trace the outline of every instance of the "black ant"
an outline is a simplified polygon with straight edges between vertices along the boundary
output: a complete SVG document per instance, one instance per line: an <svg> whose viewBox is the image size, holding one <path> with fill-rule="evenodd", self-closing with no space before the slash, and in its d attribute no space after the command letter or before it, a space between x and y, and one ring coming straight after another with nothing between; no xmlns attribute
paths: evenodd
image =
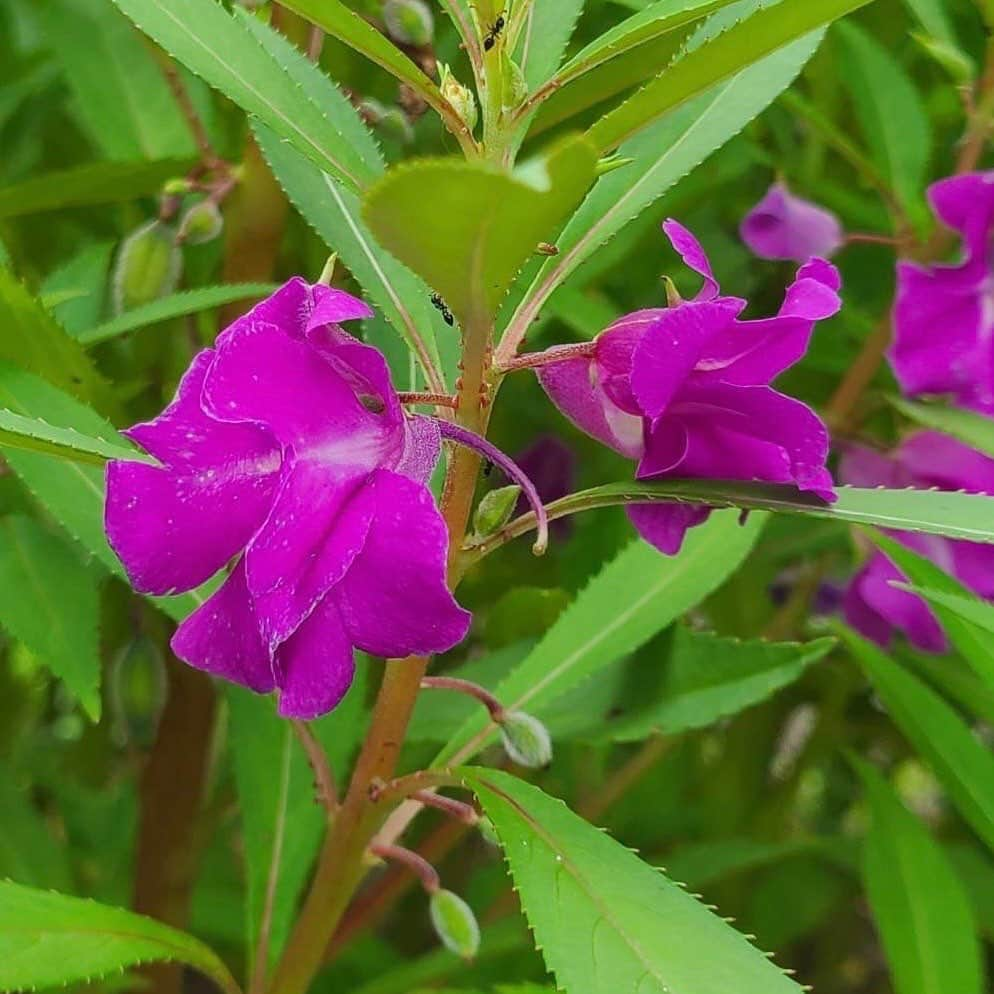
<svg viewBox="0 0 994 994"><path fill-rule="evenodd" d="M505 19L502 11L497 17L495 21L484 38L483 43L483 47L485 51L489 51L493 49L498 37L505 26Z"/></svg>
<svg viewBox="0 0 994 994"><path fill-rule="evenodd" d="M454 325L454 317L441 295L436 292L431 295L430 302L440 312L445 323L450 327Z"/></svg>

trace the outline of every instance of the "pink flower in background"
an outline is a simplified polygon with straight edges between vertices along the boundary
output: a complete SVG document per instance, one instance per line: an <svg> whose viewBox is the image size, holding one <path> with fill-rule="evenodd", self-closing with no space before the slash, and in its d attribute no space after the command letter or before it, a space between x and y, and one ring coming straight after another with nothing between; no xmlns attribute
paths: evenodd
<svg viewBox="0 0 994 994"><path fill-rule="evenodd" d="M833 315L840 307L838 274L832 265L818 258L801 267L776 317L749 321L738 320L746 301L720 295L707 257L697 240L676 221L667 221L663 229L687 265L705 279L697 299L671 308L649 309L624 316L597 337L591 355L565 357L539 367L539 379L552 400L579 428L636 462L638 480L685 477L792 484L827 501L834 500L833 482L825 466L830 441L825 426L809 407L771 388L769 382L804 356L816 321ZM643 538L665 553L678 552L687 528L705 521L711 509L705 507L666 503L629 506L628 515Z"/></svg>
<svg viewBox="0 0 994 994"><path fill-rule="evenodd" d="M936 488L994 495L994 460L950 437L933 431L921 431L910 436L892 453L884 455L858 445L848 449L840 464L840 476L845 482L859 486ZM881 646L887 646L895 629L902 631L913 645L925 651L942 653L947 645L945 636L931 608L920 597L892 586L894 581L906 582L906 578L883 552L876 550L850 583L843 605L848 623ZM910 549L926 557L982 597L994 599L994 546L910 532L891 532L892 537Z"/></svg>
<svg viewBox="0 0 994 994"><path fill-rule="evenodd" d="M809 201L792 194L784 184L779 182L773 184L759 203L746 215L740 227L740 236L750 250L761 258L771 260L785 260L803 263L814 257L829 257L841 247L844 239L841 224L833 213Z"/></svg>
<svg viewBox="0 0 994 994"><path fill-rule="evenodd" d="M446 588L447 529L425 484L440 454L440 429L432 419L408 416L402 409L382 354L345 333L338 322L371 315L365 303L343 292L295 278L222 333L215 346L196 355L171 405L153 421L135 426L126 434L159 460L162 468L122 460L108 464L106 531L136 590L165 595L193 589L234 560L234 567L218 590L177 629L172 644L177 655L192 665L260 692L279 690L280 714L309 719L334 708L352 682L354 648L385 657L446 651L465 637L470 618Z"/></svg>
<svg viewBox="0 0 994 994"><path fill-rule="evenodd" d="M962 237L963 257L957 264L924 266L907 260L897 263L897 290L893 312L894 340L888 357L903 391L910 396L930 393L951 394L958 403L985 413L994 413L994 251L991 244L994 231L994 170L954 176L933 184L927 193L937 219Z"/></svg>

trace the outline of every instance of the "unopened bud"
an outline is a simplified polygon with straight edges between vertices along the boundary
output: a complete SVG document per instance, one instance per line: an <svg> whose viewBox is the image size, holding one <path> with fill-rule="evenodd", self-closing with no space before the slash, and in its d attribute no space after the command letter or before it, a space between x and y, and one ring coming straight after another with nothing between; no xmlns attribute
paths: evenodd
<svg viewBox="0 0 994 994"><path fill-rule="evenodd" d="M378 101L372 98L364 98L358 106L358 111L363 120L368 124L372 126L378 125L386 113L386 108Z"/></svg>
<svg viewBox="0 0 994 994"><path fill-rule="evenodd" d="M434 20L431 10L423 0L386 0L383 6L382 15L384 24L390 37L401 44L414 47L425 47L432 44L434 33Z"/></svg>
<svg viewBox="0 0 994 994"><path fill-rule="evenodd" d="M527 768L540 768L548 765L552 759L552 743L549 733L544 724L534 717L523 712L515 711L505 713L500 723L500 731L505 752L514 763Z"/></svg>
<svg viewBox="0 0 994 994"><path fill-rule="evenodd" d="M615 170L624 167L635 160L615 154L600 158L595 167L595 175L602 176Z"/></svg>
<svg viewBox="0 0 994 994"><path fill-rule="evenodd" d="M113 274L113 297L116 310L121 312L152 301L172 292L177 287L182 267L182 253L176 242L176 234L173 228L163 222L155 220L137 229L124 240L118 253Z"/></svg>
<svg viewBox="0 0 994 994"><path fill-rule="evenodd" d="M476 955L480 944L480 929L473 911L464 900L451 891L440 889L432 895L430 901L430 916L432 924L439 938L446 947L464 959L471 959Z"/></svg>
<svg viewBox="0 0 994 994"><path fill-rule="evenodd" d="M161 192L167 196L181 196L191 192L193 189L193 184L189 179L182 177L178 177L167 180L164 184Z"/></svg>
<svg viewBox="0 0 994 994"><path fill-rule="evenodd" d="M179 241L186 244L195 245L206 243L219 236L223 228L223 217L216 203L209 199L204 199L190 208L184 215L180 223L178 237Z"/></svg>
<svg viewBox="0 0 994 994"><path fill-rule="evenodd" d="M478 119L478 112L477 105L474 95L470 89L462 84L452 73L448 66L440 63L440 89L442 94L471 133L474 129Z"/></svg>
<svg viewBox="0 0 994 994"><path fill-rule="evenodd" d="M481 816L477 823L477 827L483 839L490 845L496 848L500 848L500 842L494 826L491 820L485 816Z"/></svg>
<svg viewBox="0 0 994 994"><path fill-rule="evenodd" d="M504 526L510 518L521 494L521 486L511 485L490 491L479 501L474 517L474 529L477 535L481 537L489 536Z"/></svg>
<svg viewBox="0 0 994 994"><path fill-rule="evenodd" d="M503 54L504 63L503 68L504 88L502 98L504 108L515 108L524 100L528 93L528 84L521 69L505 50Z"/></svg>
<svg viewBox="0 0 994 994"><path fill-rule="evenodd" d="M392 139L402 144L410 144L414 138L414 133L412 125L402 110L397 107L386 108L376 125L378 129L384 137Z"/></svg>

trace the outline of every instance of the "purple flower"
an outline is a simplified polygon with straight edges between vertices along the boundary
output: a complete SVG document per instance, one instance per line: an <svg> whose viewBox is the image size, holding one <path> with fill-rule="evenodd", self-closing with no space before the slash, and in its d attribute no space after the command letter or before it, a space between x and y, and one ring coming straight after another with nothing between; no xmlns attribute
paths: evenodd
<svg viewBox="0 0 994 994"><path fill-rule="evenodd" d="M669 308L643 310L622 317L596 339L591 354L552 362L539 368L540 381L553 401L582 430L638 463L636 477L641 480L680 477L733 480L753 480L794 485L827 500L834 500L831 478L825 467L830 439L824 424L807 406L770 388L770 381L804 356L815 322L837 312L839 279L835 268L822 259L812 260L799 271L777 316L753 321L738 320L746 301L720 295L706 255L691 233L674 221L666 221L664 230L686 264L705 279L697 299ZM629 506L628 515L641 535L662 552L677 553L687 528L705 521L711 510L706 507L670 503Z"/></svg>
<svg viewBox="0 0 994 994"><path fill-rule="evenodd" d="M889 456L856 445L848 449L840 464L840 474L847 483L862 486L936 488L994 495L994 460L941 433L925 430L911 435ZM906 578L883 552L876 550L850 583L843 603L847 622L867 637L886 648L895 629L902 630L913 645L928 652L943 652L946 647L946 638L931 608L920 597L892 586L893 581L906 582ZM994 599L994 546L909 532L891 532L893 538L950 573L981 597Z"/></svg>
<svg viewBox="0 0 994 994"><path fill-rule="evenodd" d="M994 252L991 239L994 232L994 171L957 175L933 184L927 192L937 219L962 237L963 259L957 264L925 266L902 260L897 267L897 289L893 313L895 339L888 355L895 374L905 394L950 393L958 403L985 413L994 413Z"/></svg>
<svg viewBox="0 0 994 994"><path fill-rule="evenodd" d="M384 658L445 651L465 637L471 616L456 604L446 585L447 529L425 484L440 454L440 429L432 419L408 416L402 409L382 354L345 333L338 322L370 316L368 306L344 292L294 279L239 320L194 359L169 407L155 419L125 433L160 461L162 468L118 460L107 467L106 533L136 589L155 595L191 590L233 561L233 567L216 593L179 626L171 644L177 655L192 665L265 694L278 688L280 714L310 719L335 707L352 682L354 647Z"/></svg>
<svg viewBox="0 0 994 994"><path fill-rule="evenodd" d="M751 251L761 258L771 260L790 260L803 263L816 256L828 257L835 253L843 243L843 232L838 218L831 212L809 201L792 194L784 184L778 182L771 185L764 197L746 216L740 225L740 236Z"/></svg>

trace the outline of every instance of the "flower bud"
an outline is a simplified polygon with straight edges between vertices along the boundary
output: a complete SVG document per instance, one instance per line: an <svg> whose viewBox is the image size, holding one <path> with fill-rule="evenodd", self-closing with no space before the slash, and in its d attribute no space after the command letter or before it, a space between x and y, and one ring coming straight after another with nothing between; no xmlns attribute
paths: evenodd
<svg viewBox="0 0 994 994"><path fill-rule="evenodd" d="M502 97L503 106L508 109L516 107L523 102L528 93L528 84L520 67L505 50L503 57L503 75L504 87Z"/></svg>
<svg viewBox="0 0 994 994"><path fill-rule="evenodd" d="M432 894L430 901L430 916L432 924L439 938L448 949L465 959L472 959L479 949L480 939L480 929L473 911L464 900L451 891L441 889Z"/></svg>
<svg viewBox="0 0 994 994"><path fill-rule="evenodd" d="M167 196L182 196L191 192L193 188L192 182L188 179L184 177L175 177L166 181L162 188L162 193Z"/></svg>
<svg viewBox="0 0 994 994"><path fill-rule="evenodd" d="M386 108L378 101L372 98L365 98L360 103L358 107L359 114L365 122L371 126L378 125L386 113Z"/></svg>
<svg viewBox="0 0 994 994"><path fill-rule="evenodd" d="M223 228L223 218L217 205L213 200L205 199L190 208L185 214L180 223L178 238L181 243L196 245L208 242L219 236Z"/></svg>
<svg viewBox="0 0 994 994"><path fill-rule="evenodd" d="M521 487L517 485L512 485L490 491L479 501L474 517L474 530L479 537L486 537L503 527L510 518L521 494Z"/></svg>
<svg viewBox="0 0 994 994"><path fill-rule="evenodd" d="M548 731L542 722L530 715L523 712L515 711L506 713L501 721L500 728L503 746L509 758L518 765L528 768L537 768L546 766L552 761L552 742Z"/></svg>
<svg viewBox="0 0 994 994"><path fill-rule="evenodd" d="M440 63L440 89L442 94L454 109L471 133L478 122L478 109L474 94L455 77L447 65Z"/></svg>
<svg viewBox="0 0 994 994"><path fill-rule="evenodd" d="M388 33L392 39L403 45L418 47L425 47L432 44L434 32L434 20L431 10L423 0L386 0L382 9L382 17Z"/></svg>
<svg viewBox="0 0 994 994"><path fill-rule="evenodd" d="M161 221L154 220L138 228L124 240L118 253L113 274L113 298L116 311L121 312L152 301L172 292L177 286L182 267L182 253L176 242L176 234L173 228Z"/></svg>
<svg viewBox="0 0 994 994"><path fill-rule="evenodd" d="M477 823L477 827L483 839L490 845L496 848L500 847L499 837L491 820L485 816L481 816Z"/></svg>
<svg viewBox="0 0 994 994"><path fill-rule="evenodd" d="M410 144L414 139L413 127L405 114L399 107L386 108L376 126L383 136L403 144Z"/></svg>

